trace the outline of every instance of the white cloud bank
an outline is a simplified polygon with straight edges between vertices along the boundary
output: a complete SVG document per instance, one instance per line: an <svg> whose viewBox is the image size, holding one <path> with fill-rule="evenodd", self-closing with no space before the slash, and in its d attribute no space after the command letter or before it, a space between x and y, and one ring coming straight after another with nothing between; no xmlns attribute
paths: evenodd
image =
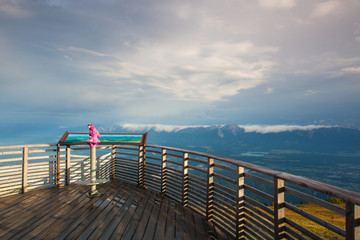
<svg viewBox="0 0 360 240"><path fill-rule="evenodd" d="M360 73L360 67L350 67L346 68L343 68L342 71L346 73Z"/></svg>
<svg viewBox="0 0 360 240"><path fill-rule="evenodd" d="M188 126L180 125L176 125L156 124L136 124L126 123L124 124L119 124L121 127L127 130L136 131L147 131L151 129L152 129L158 132L163 132L161 131L170 132L176 132L184 129L198 127L210 127L207 125L194 125Z"/></svg>
<svg viewBox="0 0 360 240"><path fill-rule="evenodd" d="M285 125L238 125L238 127L244 129L245 132L254 132L266 134L267 133L275 133L291 131L305 131L317 129L322 128L329 128L332 126L326 125L303 125L305 126L297 125L289 125L283 124ZM127 130L134 131L147 131L152 129L159 132L163 131L164 132L176 132L185 129L190 128L203 127L201 128L212 127L209 125L181 125L147 124L137 124L127 123L123 124L119 123L118 125ZM216 127L222 127L225 125L216 125Z"/></svg>
<svg viewBox="0 0 360 240"><path fill-rule="evenodd" d="M141 89L147 89L147 92L152 91L156 94L167 94L171 99L183 101L211 102L224 99L226 97L236 95L239 91L254 88L265 82L268 75L277 64L268 58L279 50L274 47L257 45L250 41L232 42L219 41L209 44L191 46L184 44L175 49L172 45L156 44L149 45L145 43L138 49L133 49L132 56L124 56L110 55L87 49L75 47L62 48L66 55L71 57L74 52L78 53L79 60L71 64L93 74L95 77L112 81L121 81L121 86L134 85ZM93 56L92 61L88 60L89 54Z"/></svg>
<svg viewBox="0 0 360 240"><path fill-rule="evenodd" d="M245 132L249 132L266 133L276 133L283 132L300 130L301 131L305 131L317 129L322 128L329 128L332 126L324 125L307 125L303 126L299 125L238 125L239 127L244 129Z"/></svg>

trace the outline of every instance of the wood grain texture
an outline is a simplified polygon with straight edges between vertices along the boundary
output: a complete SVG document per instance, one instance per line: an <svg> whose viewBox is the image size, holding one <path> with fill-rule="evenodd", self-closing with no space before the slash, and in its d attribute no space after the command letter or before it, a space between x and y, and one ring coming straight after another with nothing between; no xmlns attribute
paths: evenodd
<svg viewBox="0 0 360 240"><path fill-rule="evenodd" d="M7 239L223 239L226 235L210 223L206 222L204 217L185 207L180 203L166 197L162 197L160 192L139 188L134 184L119 180L115 180L98 186L98 190L103 194L99 198L87 198L88 187L81 185L71 184L60 189L52 188L32 191L24 194L0 198L0 239Z"/></svg>

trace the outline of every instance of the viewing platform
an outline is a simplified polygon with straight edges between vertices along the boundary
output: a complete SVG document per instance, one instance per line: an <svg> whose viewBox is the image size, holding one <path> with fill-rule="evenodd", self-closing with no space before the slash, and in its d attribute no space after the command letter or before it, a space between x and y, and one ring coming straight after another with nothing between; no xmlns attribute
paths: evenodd
<svg viewBox="0 0 360 240"><path fill-rule="evenodd" d="M103 194L96 197L88 197L89 186L76 184L80 181L88 180L90 166L89 147L78 145L43 144L34 145L0 146L0 239L270 239L337 239L360 240L360 194L316 181L236 160L210 154L164 146L148 145L100 145L96 148L98 156L96 160L97 170L95 177L109 181L96 187ZM317 206L317 211L313 212L303 207L300 203L310 203ZM333 198L342 201L341 206L325 200ZM326 212L331 217L325 218L322 212Z"/></svg>
<svg viewBox="0 0 360 240"><path fill-rule="evenodd" d="M187 208L183 208L180 203L166 197L162 198L160 194L148 189L140 189L136 185L120 180L114 180L108 183L99 185L99 190L103 194L95 198L89 198L85 195L89 189L83 185L73 184L60 189L54 188L34 191L24 194L0 198L0 239L6 239L212 239L228 239L228 237L212 224L205 221L204 217Z"/></svg>

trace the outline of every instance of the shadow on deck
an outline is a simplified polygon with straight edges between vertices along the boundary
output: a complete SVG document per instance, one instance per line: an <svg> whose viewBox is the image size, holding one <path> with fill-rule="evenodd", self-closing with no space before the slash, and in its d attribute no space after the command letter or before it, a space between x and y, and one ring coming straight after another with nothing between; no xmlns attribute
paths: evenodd
<svg viewBox="0 0 360 240"><path fill-rule="evenodd" d="M98 190L104 194L96 198L88 198L86 194L90 187L73 184L60 189L54 188L33 191L29 193L0 198L0 239L7 239L227 239L229 238L210 223L206 222L203 217L187 208L183 208L181 204L148 189L140 189L135 185L119 180L115 180L98 186Z"/></svg>

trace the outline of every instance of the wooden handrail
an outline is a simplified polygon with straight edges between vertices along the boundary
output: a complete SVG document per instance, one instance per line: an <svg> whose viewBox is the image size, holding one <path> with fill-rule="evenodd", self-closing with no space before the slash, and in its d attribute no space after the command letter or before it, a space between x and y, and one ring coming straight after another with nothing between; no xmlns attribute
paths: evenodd
<svg viewBox="0 0 360 240"><path fill-rule="evenodd" d="M44 147L55 146L58 144L26 144L22 145L14 145L4 146L0 146L0 149L18 148L22 148L26 146L29 147Z"/></svg>
<svg viewBox="0 0 360 240"><path fill-rule="evenodd" d="M242 167L246 169L252 170L269 176L276 177L303 187L334 196L339 198L347 202L351 202L357 205L360 205L360 193L355 192L313 180L298 176L274 170L253 164L244 162L242 161L224 157L195 151L171 147L167 147L155 145L146 145L146 147L158 148L162 148L168 150L182 152L186 152L189 154L199 155L200 156L213 158L224 162Z"/></svg>

